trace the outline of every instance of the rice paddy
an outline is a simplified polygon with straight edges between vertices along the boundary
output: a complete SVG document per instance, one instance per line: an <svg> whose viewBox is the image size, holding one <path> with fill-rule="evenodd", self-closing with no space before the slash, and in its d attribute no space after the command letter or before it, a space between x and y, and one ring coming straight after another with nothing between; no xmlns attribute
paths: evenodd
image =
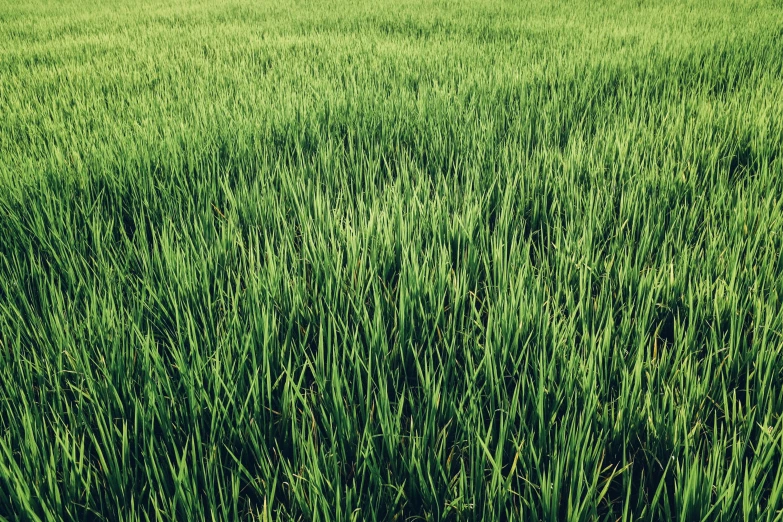
<svg viewBox="0 0 783 522"><path fill-rule="evenodd" d="M0 520L47 521L362 521L783 521L783 4L776 0L552 0L377 0L0 1Z"/></svg>

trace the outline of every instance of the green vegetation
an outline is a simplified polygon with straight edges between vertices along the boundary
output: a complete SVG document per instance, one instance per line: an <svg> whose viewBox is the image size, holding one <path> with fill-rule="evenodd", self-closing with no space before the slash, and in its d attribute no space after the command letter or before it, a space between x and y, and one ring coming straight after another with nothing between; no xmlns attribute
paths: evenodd
<svg viewBox="0 0 783 522"><path fill-rule="evenodd" d="M0 1L0 520L259 520L782 521L783 515L783 6L779 0L370 1Z"/></svg>

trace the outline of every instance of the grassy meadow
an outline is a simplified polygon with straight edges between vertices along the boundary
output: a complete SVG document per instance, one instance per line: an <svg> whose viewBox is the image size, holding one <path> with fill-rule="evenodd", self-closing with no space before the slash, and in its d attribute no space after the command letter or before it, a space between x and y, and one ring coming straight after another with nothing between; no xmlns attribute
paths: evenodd
<svg viewBox="0 0 783 522"><path fill-rule="evenodd" d="M15 521L660 521L783 521L783 1L777 0L291 0L0 0L0 520Z"/></svg>

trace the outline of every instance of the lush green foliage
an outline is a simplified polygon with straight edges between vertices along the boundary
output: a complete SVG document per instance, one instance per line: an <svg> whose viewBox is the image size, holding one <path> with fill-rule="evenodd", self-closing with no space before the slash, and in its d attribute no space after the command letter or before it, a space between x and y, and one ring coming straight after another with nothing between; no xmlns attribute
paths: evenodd
<svg viewBox="0 0 783 522"><path fill-rule="evenodd" d="M477 520L611 521L620 520L783 520L783 8L779 1L429 1L135 1L89 2L0 0L0 516L10 520Z"/></svg>

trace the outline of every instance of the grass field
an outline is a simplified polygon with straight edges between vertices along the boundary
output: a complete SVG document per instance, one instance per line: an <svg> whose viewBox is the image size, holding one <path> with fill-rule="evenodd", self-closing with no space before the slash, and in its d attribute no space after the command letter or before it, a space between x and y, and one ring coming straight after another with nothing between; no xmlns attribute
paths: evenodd
<svg viewBox="0 0 783 522"><path fill-rule="evenodd" d="M385 520L654 521L783 521L783 3L779 0L514 0L370 1L0 0L0 519L39 521Z"/></svg>

